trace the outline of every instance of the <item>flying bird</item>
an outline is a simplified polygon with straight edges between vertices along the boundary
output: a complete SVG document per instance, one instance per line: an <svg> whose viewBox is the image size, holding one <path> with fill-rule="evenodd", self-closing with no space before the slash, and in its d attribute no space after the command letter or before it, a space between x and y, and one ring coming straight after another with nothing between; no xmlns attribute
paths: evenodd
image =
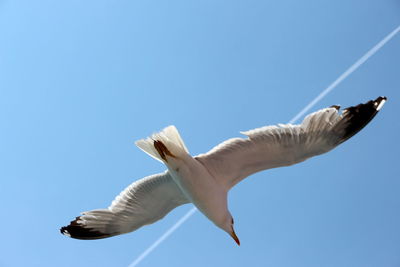
<svg viewBox="0 0 400 267"><path fill-rule="evenodd" d="M240 242L234 230L234 220L228 208L227 195L230 189L242 180L252 174L263 170L296 164L314 156L328 152L354 135L370 122L385 103L387 97L379 97L366 103L350 107L340 111L340 107L335 105L310 114L299 125L285 124L280 124L276 126L267 126L243 132L246 138L234 138L227 140L213 148L209 152L192 157L184 143L177 129L173 126L168 127L148 138L137 141L136 145L145 152L166 165L167 169L164 173L155 174L141 179L134 182L119 194L107 209L100 209L84 212L68 225L60 229L62 234L78 239L99 239L131 232L141 227L158 221L174 208L187 203L192 203L210 220L218 227L227 232L240 246Z"/></svg>

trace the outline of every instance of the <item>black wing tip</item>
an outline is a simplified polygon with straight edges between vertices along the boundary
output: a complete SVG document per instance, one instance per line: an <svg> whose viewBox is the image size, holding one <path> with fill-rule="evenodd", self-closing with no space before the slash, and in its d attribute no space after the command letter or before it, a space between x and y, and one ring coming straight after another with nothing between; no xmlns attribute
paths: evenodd
<svg viewBox="0 0 400 267"><path fill-rule="evenodd" d="M60 228L60 233L67 236L71 236L70 235L68 231L68 227L66 226Z"/></svg>
<svg viewBox="0 0 400 267"><path fill-rule="evenodd" d="M384 104L387 100L387 97L385 96L381 96L379 97L374 101L376 108L377 112L378 111L382 108Z"/></svg>
<svg viewBox="0 0 400 267"><path fill-rule="evenodd" d="M86 227L79 222L81 220L80 217L76 217L76 219L70 222L71 223L67 226L61 227L60 229L60 233L66 236L77 239L85 240L89 240L105 238L111 236L110 234L103 233L99 231L92 228L90 228Z"/></svg>
<svg viewBox="0 0 400 267"><path fill-rule="evenodd" d="M380 110L383 106L386 101L387 101L387 97L381 96L373 100L371 100L365 103L364 103L344 109L343 116L347 117L349 123L345 129L345 133L343 137L342 142L343 142L350 138L357 133L367 125L375 116Z"/></svg>

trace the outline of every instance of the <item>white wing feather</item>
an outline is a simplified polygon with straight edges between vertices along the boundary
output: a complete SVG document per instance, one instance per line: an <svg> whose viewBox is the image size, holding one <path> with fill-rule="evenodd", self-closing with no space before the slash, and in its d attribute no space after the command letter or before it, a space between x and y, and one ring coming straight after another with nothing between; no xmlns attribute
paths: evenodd
<svg viewBox="0 0 400 267"><path fill-rule="evenodd" d="M67 226L61 228L61 232L74 238L83 239L95 239L108 237L133 231L144 225L150 224L164 217L170 211L178 206L189 202L172 179L167 170L166 172L149 176L134 182L117 196L108 209L95 210L84 212Z"/></svg>
<svg viewBox="0 0 400 267"><path fill-rule="evenodd" d="M382 106L386 99L385 97L380 97L375 100L353 107L344 110L342 114L338 113L338 106L323 109L307 116L300 125L288 125L268 126L244 132L241 132L249 138L234 138L226 141L217 146L207 153L196 157L209 171L211 174L229 189L246 177L252 174L263 170L290 165L301 162L309 158L329 151L352 136L364 127L376 114Z"/></svg>

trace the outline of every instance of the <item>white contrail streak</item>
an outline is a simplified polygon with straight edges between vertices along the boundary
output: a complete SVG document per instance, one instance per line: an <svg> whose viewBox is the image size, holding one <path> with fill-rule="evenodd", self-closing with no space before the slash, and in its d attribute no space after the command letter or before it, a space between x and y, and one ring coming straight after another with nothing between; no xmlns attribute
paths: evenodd
<svg viewBox="0 0 400 267"><path fill-rule="evenodd" d="M133 267L138 265L142 260L164 241L167 238L179 227L197 211L197 207L193 207L169 229L159 238L149 247L138 257L135 260L135 261L130 264L129 267Z"/></svg>
<svg viewBox="0 0 400 267"><path fill-rule="evenodd" d="M307 112L330 92L334 89L344 80L384 46L388 42L400 31L400 24L399 26L378 43L359 59L342 74L333 82L326 88L315 98L308 104L297 114L288 122L290 123L294 123ZM180 219L158 239L149 247L132 262L128 267L135 267L167 238L178 228L186 221L197 211L197 207L193 207Z"/></svg>
<svg viewBox="0 0 400 267"><path fill-rule="evenodd" d="M371 49L359 59L342 74L315 98L306 106L294 117L290 121L289 123L293 123L301 117L330 92L340 84L344 80L364 63L384 46L388 42L400 31L400 26L399 26L389 34Z"/></svg>

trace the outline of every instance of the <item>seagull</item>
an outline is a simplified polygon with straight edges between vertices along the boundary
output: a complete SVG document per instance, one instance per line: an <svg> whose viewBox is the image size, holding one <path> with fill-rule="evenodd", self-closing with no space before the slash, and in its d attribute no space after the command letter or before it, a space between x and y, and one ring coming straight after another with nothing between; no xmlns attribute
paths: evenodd
<svg viewBox="0 0 400 267"><path fill-rule="evenodd" d="M263 170L291 165L302 162L309 158L328 152L353 136L371 121L386 102L387 97L379 97L374 100L341 110L337 105L322 109L306 116L302 123L297 125L287 124L279 124L275 126L267 126L243 132L246 138L234 138L227 140L213 148L209 152L192 157L189 152L175 126L169 126L145 139L140 140L135 143L138 147L152 157L166 165L167 169L165 172L148 176L134 182L119 194L107 209L100 209L84 212L60 230L62 234L73 238L87 240L105 238L131 232L145 225L151 224L159 220L176 207L188 203L192 203L210 220L218 227L226 232L240 245L240 241L234 230L234 220L228 208L227 195L230 189L242 180L252 174Z"/></svg>

